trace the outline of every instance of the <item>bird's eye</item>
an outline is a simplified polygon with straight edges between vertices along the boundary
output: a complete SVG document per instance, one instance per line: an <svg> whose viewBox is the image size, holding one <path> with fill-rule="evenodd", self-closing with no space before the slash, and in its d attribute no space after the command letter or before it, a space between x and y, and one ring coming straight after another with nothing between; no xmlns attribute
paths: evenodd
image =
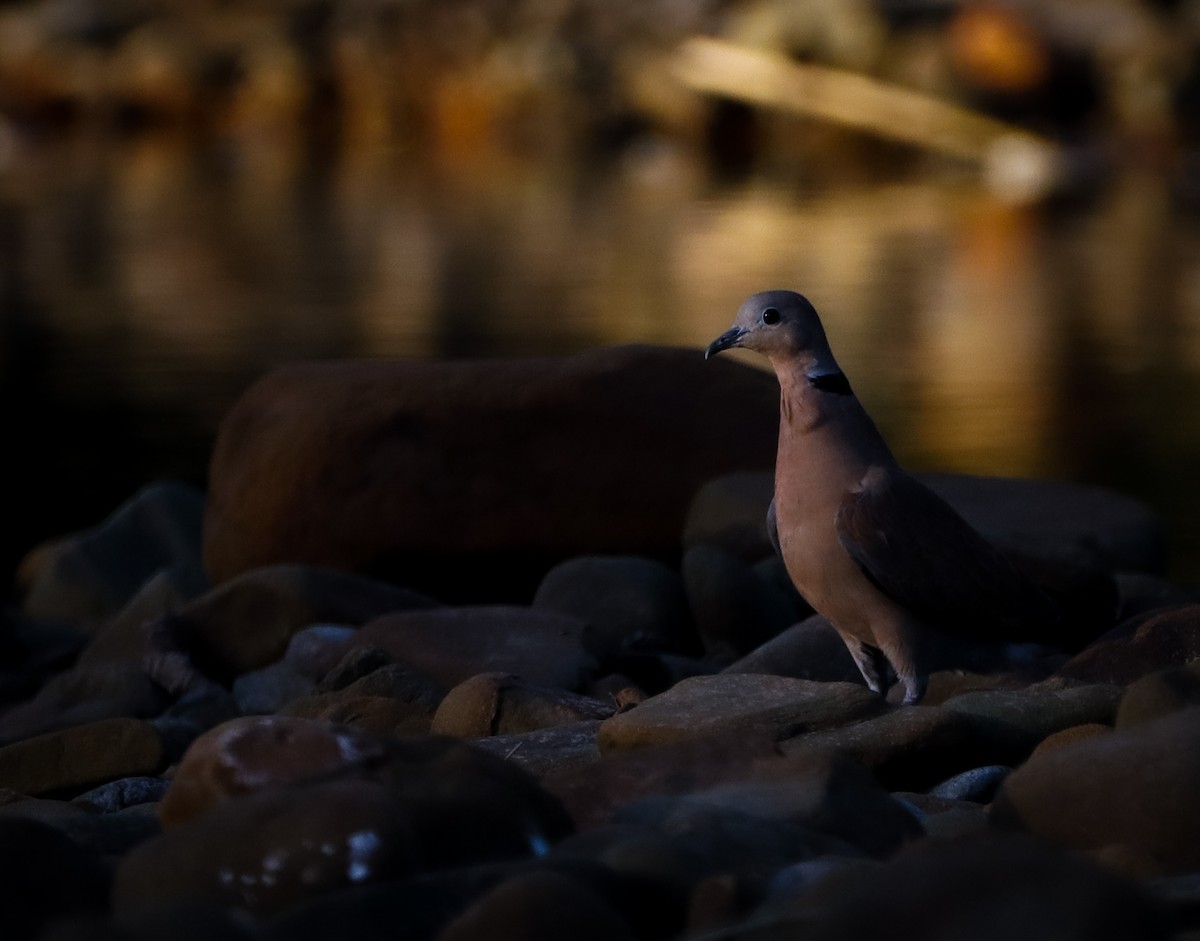
<svg viewBox="0 0 1200 941"><path fill-rule="evenodd" d="M776 325L781 319L779 311L772 307L765 308L761 315L762 322L767 325Z"/></svg>

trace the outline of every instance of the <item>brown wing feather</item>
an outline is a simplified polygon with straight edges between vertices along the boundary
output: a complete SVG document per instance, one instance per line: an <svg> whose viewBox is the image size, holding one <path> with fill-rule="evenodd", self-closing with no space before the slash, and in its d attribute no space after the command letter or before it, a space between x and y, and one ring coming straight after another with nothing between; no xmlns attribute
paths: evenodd
<svg viewBox="0 0 1200 941"><path fill-rule="evenodd" d="M948 633L983 639L1025 640L1034 638L1057 618L1055 602L1018 572L1013 564L934 493L904 472L876 470L869 475L863 489L845 497L836 516L838 539L867 577L882 591L930 627Z"/></svg>

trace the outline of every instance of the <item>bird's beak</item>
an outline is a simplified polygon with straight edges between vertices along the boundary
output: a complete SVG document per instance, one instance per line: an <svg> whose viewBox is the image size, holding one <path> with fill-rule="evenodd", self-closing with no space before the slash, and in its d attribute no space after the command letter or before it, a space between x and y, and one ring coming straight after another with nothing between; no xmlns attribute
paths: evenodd
<svg viewBox="0 0 1200 941"><path fill-rule="evenodd" d="M708 347L705 354L705 360L724 350L740 346L740 342L745 333L745 329L740 327L734 327L715 339Z"/></svg>

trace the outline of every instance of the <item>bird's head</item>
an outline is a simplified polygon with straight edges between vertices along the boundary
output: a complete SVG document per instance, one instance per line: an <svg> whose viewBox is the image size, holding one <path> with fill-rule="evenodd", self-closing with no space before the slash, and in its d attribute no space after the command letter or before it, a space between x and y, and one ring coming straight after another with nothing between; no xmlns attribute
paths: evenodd
<svg viewBox="0 0 1200 941"><path fill-rule="evenodd" d="M706 350L706 359L726 349L743 348L753 350L773 360L803 359L824 360L830 355L826 336L816 311L806 298L792 291L776 290L751 295L741 306L731 328L712 342Z"/></svg>

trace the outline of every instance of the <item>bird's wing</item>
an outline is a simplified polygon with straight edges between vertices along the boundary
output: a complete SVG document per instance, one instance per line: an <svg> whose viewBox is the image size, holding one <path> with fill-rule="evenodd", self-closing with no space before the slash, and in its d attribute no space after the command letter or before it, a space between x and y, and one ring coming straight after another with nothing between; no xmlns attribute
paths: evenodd
<svg viewBox="0 0 1200 941"><path fill-rule="evenodd" d="M944 632L981 639L1027 640L1058 617L1053 600L1019 573L1012 563L932 491L900 470L876 468L865 478L861 488L845 496L837 512L836 525L839 541L867 577L886 594L928 626Z"/></svg>

